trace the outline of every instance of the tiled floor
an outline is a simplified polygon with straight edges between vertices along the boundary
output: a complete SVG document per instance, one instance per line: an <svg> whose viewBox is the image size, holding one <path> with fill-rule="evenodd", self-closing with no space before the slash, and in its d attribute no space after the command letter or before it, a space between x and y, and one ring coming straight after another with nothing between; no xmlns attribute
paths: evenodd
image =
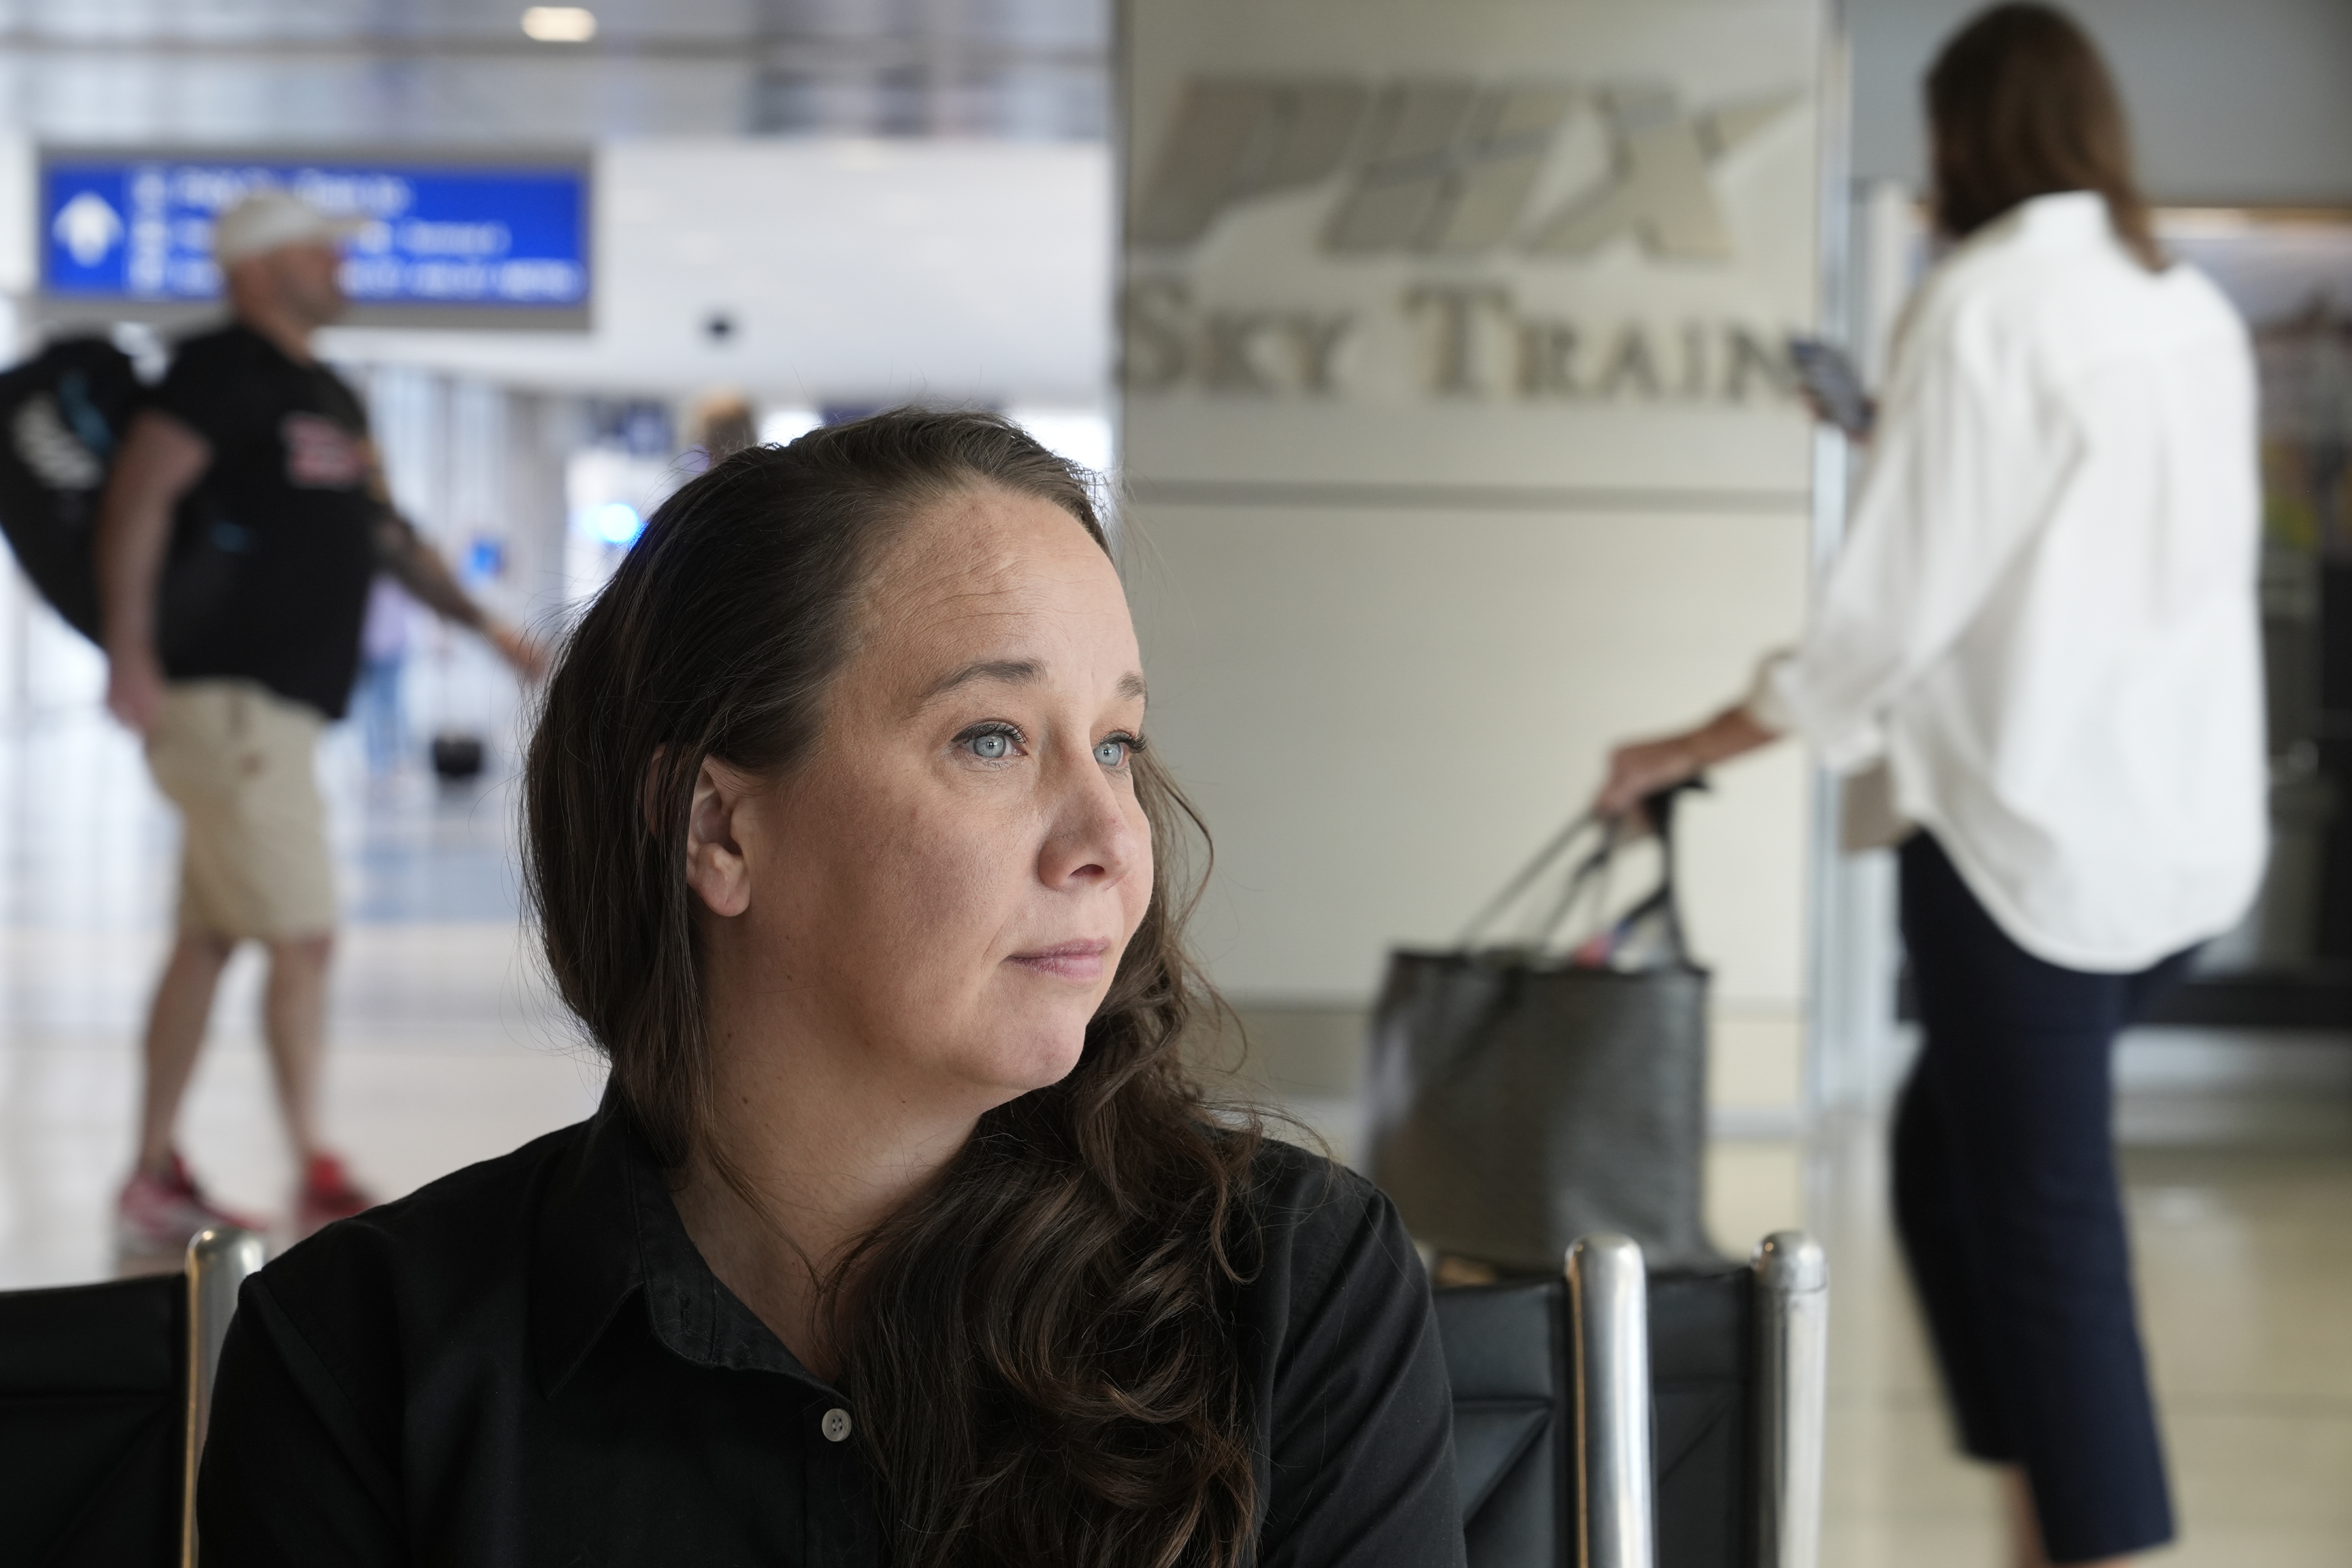
<svg viewBox="0 0 2352 1568"><path fill-rule="evenodd" d="M2160 1561L2189 1568L2312 1568L2352 1563L2352 1110L2323 1095L2289 1105L2217 1105L2192 1097L2126 1107L2141 1139L2126 1158L2151 1347L2171 1447L2185 1539ZM362 1179L388 1195L583 1115L593 1106L602 1074L551 1005L517 928L509 790L499 785L445 796L420 786L371 795L341 741L326 754L348 912L334 993L328 1120ZM126 737L85 714L0 734L0 1289L96 1278L110 1271L106 1216L129 1150L138 1023L163 939L174 831ZM1833 1265L1832 1380L1824 1568L1990 1568L2000 1563L1986 1479L1954 1457L1885 1226L1881 1129L1858 1121L1822 1129L1810 1142L1719 1141L1709 1153L1710 1222L1737 1251L1773 1227L1805 1223L1823 1237ZM196 1166L229 1201L278 1213L289 1178L253 1024L256 964L247 956L233 973L191 1103L184 1142ZM1294 1106L1344 1152L1351 1142L1353 1105L1329 1098Z"/></svg>
<svg viewBox="0 0 2352 1568"><path fill-rule="evenodd" d="M2182 1539L2159 1560L2186 1568L2294 1568L2352 1562L2352 1149L2342 1143L2280 1147L2134 1146L2125 1159L2147 1340L2169 1449ZM1831 1441L1824 1562L1829 1568L1996 1563L1991 1493L1982 1472L1953 1457L1936 1387L1884 1218L1877 1128L1849 1128L1826 1137L1818 1172L1826 1197L1812 1216L1832 1256L1833 1281Z"/></svg>

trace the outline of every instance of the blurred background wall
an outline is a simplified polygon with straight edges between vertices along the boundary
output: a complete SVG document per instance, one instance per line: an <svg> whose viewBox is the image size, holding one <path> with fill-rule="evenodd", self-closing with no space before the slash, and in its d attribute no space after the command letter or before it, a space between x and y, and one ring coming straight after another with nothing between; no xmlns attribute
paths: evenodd
<svg viewBox="0 0 2352 1568"><path fill-rule="evenodd" d="M1136 0L1122 35L1128 83L1125 453L1138 550L1130 573L1154 679L1155 722L1219 838L1219 875L1201 925L1203 951L1283 1072L1344 1091L1390 947L1441 947L1587 799L1612 742L1696 718L1742 690L1756 659L1801 624L1816 489L1814 438L1784 371L1786 336L1822 326L1823 185L1839 148L1825 11L1809 1L1260 6ZM1716 1091L1726 1110L1785 1120L1797 1103L1805 953L1804 765L1787 752L1723 774L1682 818L1685 903L1695 943L1716 973ZM1640 858L1613 889L1630 901L1655 872Z"/></svg>
<svg viewBox="0 0 2352 1568"><path fill-rule="evenodd" d="M2336 204L2352 197L2352 94L2345 91L2344 63L2352 57L2352 9L2332 0L2073 0L2066 7L2095 35L2117 75L2131 114L2142 177L2154 200L2183 204ZM1852 42L1854 176L1861 181L1893 180L1921 190L1927 171L1917 85L1940 42L1980 6L1967 0L1854 0L1843 8Z"/></svg>

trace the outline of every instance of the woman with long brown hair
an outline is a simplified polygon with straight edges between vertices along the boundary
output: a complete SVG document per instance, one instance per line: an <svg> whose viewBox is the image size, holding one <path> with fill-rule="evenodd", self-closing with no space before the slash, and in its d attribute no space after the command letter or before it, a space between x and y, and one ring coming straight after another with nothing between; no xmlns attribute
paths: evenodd
<svg viewBox="0 0 2352 1568"><path fill-rule="evenodd" d="M1447 1386L1419 1265L1391 1206L1360 1179L1205 1104L1178 1050L1210 999L1183 952L1187 897L1169 875L1193 819L1144 738L1145 688L1126 603L1086 489L1070 467L995 416L898 411L727 458L666 502L572 636L547 694L524 777L530 889L557 986L612 1068L598 1116L320 1234L249 1282L224 1357L199 1500L206 1559L231 1563L1058 1564L1158 1568L1460 1562Z"/></svg>
<svg viewBox="0 0 2352 1568"><path fill-rule="evenodd" d="M2116 1562L2171 1538L2172 1514L2137 1323L2113 1147L2111 1058L2116 1034L2247 908L2265 863L2264 770L2256 579L2258 496L2252 355L2243 326L2206 279L2163 258L2133 178L2120 100L2092 42L2064 15L2042 5L2002 5L1978 16L1947 45L1927 81L1938 226L1954 245L1906 308L1844 545L1799 647L1768 660L1748 697L1696 730L1619 749L1599 804L1622 812L1655 789L1794 731L1839 773L1875 772L1847 801L1876 804L1880 842L1900 841L1902 926L1925 1037L1895 1127L1895 1214L1965 1449L2001 1468L2017 1564Z"/></svg>

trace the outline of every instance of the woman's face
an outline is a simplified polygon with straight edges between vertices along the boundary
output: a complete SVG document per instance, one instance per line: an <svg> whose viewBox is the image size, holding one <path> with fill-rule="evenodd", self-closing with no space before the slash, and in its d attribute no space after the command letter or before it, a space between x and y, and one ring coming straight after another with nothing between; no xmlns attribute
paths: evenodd
<svg viewBox="0 0 2352 1568"><path fill-rule="evenodd" d="M1062 1079L1077 1062L1085 1032L1144 912L1154 876L1149 826L1136 799L1131 759L1145 711L1137 642L1113 565L1077 521L1047 502L985 488L950 500L910 526L886 555L866 595L856 649L827 693L820 735L809 756L779 784L741 793L725 829L740 855L741 909L705 874L706 828L740 777L716 768L698 791L688 874L715 912L712 977L746 994L712 1002L722 1048L782 1049L799 1070L855 1072L870 1089L961 1102L972 1113Z"/></svg>

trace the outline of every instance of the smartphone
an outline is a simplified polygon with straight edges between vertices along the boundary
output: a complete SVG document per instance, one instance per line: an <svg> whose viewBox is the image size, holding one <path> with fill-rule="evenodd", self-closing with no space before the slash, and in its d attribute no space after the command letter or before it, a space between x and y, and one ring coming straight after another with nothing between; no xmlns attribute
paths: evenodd
<svg viewBox="0 0 2352 1568"><path fill-rule="evenodd" d="M1861 438L1868 436L1874 420L1874 405L1851 360L1840 347L1817 338L1794 334L1788 340L1788 352L1800 384L1824 416L1851 437Z"/></svg>

